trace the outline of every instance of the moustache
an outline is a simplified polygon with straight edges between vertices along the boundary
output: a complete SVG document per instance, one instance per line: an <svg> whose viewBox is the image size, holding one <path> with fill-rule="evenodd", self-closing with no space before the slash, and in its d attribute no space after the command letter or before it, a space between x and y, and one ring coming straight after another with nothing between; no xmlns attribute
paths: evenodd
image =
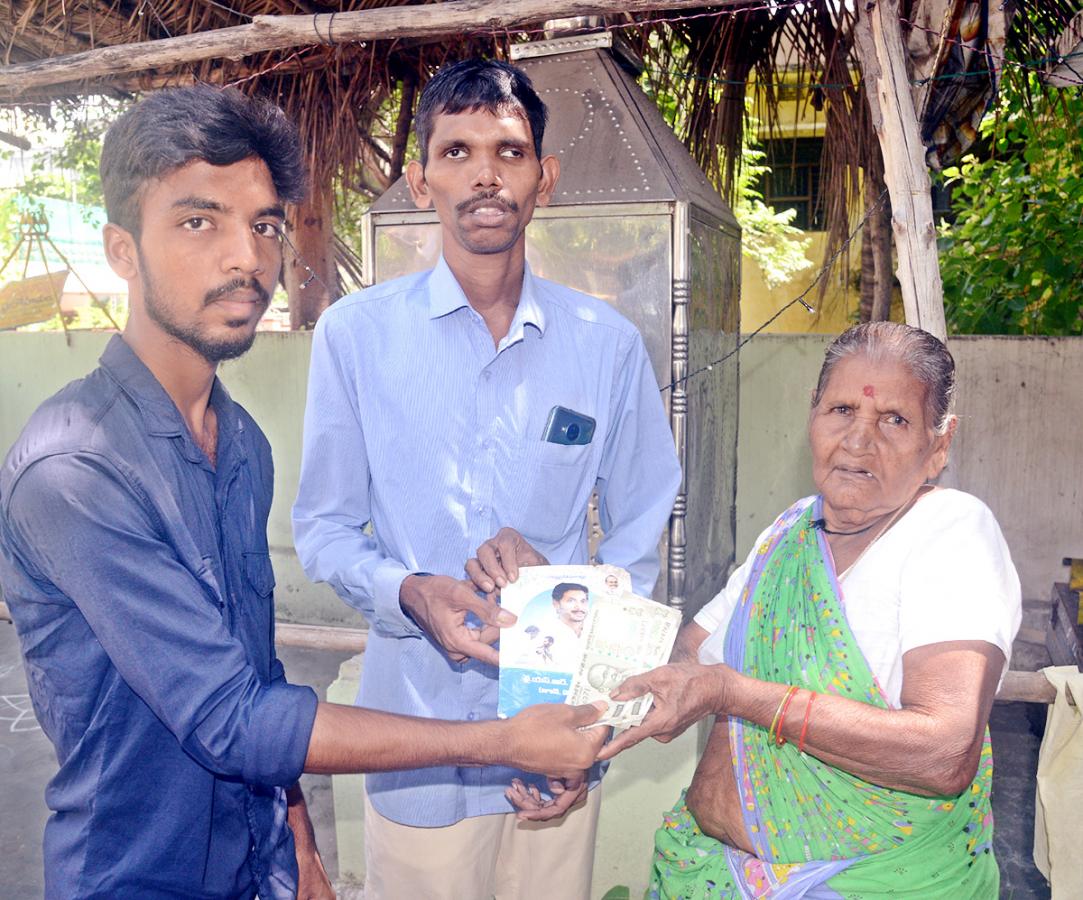
<svg viewBox="0 0 1083 900"><path fill-rule="evenodd" d="M477 195L456 205L456 212L460 214L468 214L473 212L477 209L486 206L493 206L505 212L519 212L519 206L515 201L502 198L495 192L486 192Z"/></svg>
<svg viewBox="0 0 1083 900"><path fill-rule="evenodd" d="M264 305L269 305L270 296L267 290L257 281L253 279L236 278L207 293L204 300L204 306L208 305L235 291L248 290L256 294L260 303Z"/></svg>

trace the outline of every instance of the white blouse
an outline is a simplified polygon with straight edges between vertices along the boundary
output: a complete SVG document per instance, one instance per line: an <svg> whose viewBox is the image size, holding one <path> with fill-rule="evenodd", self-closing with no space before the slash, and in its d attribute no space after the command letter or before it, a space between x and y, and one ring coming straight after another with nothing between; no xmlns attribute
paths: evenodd
<svg viewBox="0 0 1083 900"><path fill-rule="evenodd" d="M903 678L903 654L916 647L945 641L982 640L997 646L1004 653L1007 672L1012 643L1020 625L1022 610L1020 583L1004 537L991 511L976 497L954 489L938 489L924 496L863 554L842 582L843 608L857 642L890 703L898 708ZM696 614L694 621L710 633L700 648L700 661L706 664L723 663L725 632L759 547L770 535L770 527L761 534L744 564L733 573L724 588ZM800 501L806 506L814 502L815 496Z"/></svg>

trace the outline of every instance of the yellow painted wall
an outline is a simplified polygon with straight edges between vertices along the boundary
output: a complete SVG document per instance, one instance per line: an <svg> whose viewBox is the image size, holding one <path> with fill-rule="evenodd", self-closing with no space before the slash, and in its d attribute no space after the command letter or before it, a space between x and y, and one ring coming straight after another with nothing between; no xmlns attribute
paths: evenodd
<svg viewBox="0 0 1083 900"><path fill-rule="evenodd" d="M821 303L817 286L803 299L817 310L811 314L799 304L795 304L763 330L768 333L840 333L856 321L859 299L857 276L860 270L860 241L855 241L850 250L848 262L845 253L826 276L828 287ZM747 257L742 258L741 300L741 331L752 332L807 288L822 266L826 232L805 232L812 241L805 255L813 261L813 265L796 274L793 279L773 289L768 287L758 264ZM849 268L848 285L843 279Z"/></svg>
<svg viewBox="0 0 1083 900"><path fill-rule="evenodd" d="M851 245L849 253L842 255L825 278L829 285L821 303L818 286L804 299L817 310L812 315L799 304L795 304L763 330L768 333L840 333L856 321L859 302L860 244L860 238ZM741 304L741 328L743 332L753 331L807 288L823 265L826 232L805 232L812 242L805 254L814 264L796 274L790 281L772 289L766 283L759 265L747 257L742 258ZM801 95L796 99L779 100L776 127L770 133L764 123L759 135L762 141L822 137L824 133L824 118Z"/></svg>

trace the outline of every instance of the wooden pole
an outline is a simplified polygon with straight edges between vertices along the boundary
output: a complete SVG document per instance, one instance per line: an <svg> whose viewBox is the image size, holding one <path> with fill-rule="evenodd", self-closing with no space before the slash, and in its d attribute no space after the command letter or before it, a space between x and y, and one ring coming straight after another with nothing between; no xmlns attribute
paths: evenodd
<svg viewBox="0 0 1083 900"><path fill-rule="evenodd" d="M333 194L329 185L314 186L312 193L299 206L291 208L289 218L293 226L284 250L283 279L289 300L290 324L291 330L300 330L313 328L322 311L341 296L334 253L333 208Z"/></svg>
<svg viewBox="0 0 1083 900"><path fill-rule="evenodd" d="M894 283L891 269L892 257L891 206L889 197L882 207L871 216L868 223L868 230L874 274L870 321L885 321L889 319ZM867 185L866 192L867 202L875 203L885 189L882 158L877 158L866 171Z"/></svg>
<svg viewBox="0 0 1083 900"><path fill-rule="evenodd" d="M596 15L735 6L744 0L504 0L452 0L442 3L311 15L255 16L250 24L151 41L112 46L59 57L0 67L0 101L11 101L36 87L105 78L160 68L170 68L213 58L239 59L252 54L303 46L372 40L398 40L475 32L501 31L551 19L582 15Z"/></svg>
<svg viewBox="0 0 1083 900"><path fill-rule="evenodd" d="M926 330L943 340L947 337L929 177L913 99L901 26L898 0L861 0L855 37L855 45L871 111L872 123L878 137L884 161L884 174L892 206L892 223L898 259L897 273L901 287L907 323Z"/></svg>
<svg viewBox="0 0 1083 900"><path fill-rule="evenodd" d="M275 642L277 646L285 646L309 649L362 653L366 649L368 632L364 630L340 627L297 624L276 622L275 631ZM1052 691L1052 686L1046 683ZM1039 676L1044 681L1044 676Z"/></svg>

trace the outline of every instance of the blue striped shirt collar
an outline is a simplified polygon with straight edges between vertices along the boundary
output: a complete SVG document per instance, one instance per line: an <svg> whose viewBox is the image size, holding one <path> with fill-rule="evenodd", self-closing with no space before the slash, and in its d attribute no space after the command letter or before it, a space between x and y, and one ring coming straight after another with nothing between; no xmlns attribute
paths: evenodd
<svg viewBox="0 0 1083 900"><path fill-rule="evenodd" d="M429 276L428 289L429 317L433 319L442 317L465 307L469 307L469 302L455 276L442 255ZM529 265L525 262L523 284L517 309L506 337L501 343L505 346L522 339L526 325L531 325L544 335L546 320L543 306L536 289L536 282Z"/></svg>

